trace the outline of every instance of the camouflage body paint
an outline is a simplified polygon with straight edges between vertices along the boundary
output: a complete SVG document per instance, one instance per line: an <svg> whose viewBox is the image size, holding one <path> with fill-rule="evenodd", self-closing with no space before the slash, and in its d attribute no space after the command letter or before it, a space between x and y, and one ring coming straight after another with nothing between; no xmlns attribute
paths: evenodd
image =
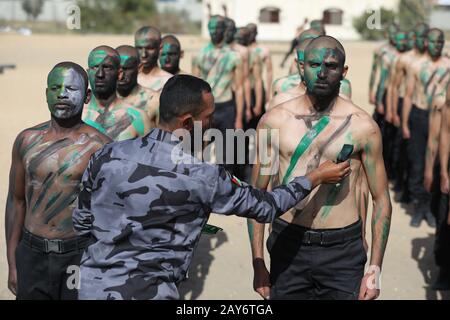
<svg viewBox="0 0 450 320"><path fill-rule="evenodd" d="M293 172L296 167L298 162L300 158L303 154L309 147L317 136L323 131L330 121L330 116L324 116L309 130L305 134L300 141L295 150L290 160L290 162L285 174L282 180L282 184L287 184L290 180Z"/></svg>

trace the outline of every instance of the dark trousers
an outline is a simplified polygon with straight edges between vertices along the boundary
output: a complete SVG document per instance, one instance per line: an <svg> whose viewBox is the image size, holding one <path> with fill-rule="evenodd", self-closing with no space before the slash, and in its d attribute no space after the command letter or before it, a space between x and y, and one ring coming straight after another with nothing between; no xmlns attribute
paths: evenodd
<svg viewBox="0 0 450 320"><path fill-rule="evenodd" d="M84 249L77 250L62 254L56 253L45 253L32 247L21 240L16 250L17 284L17 300L76 300L78 296L77 288L68 287L68 282L73 283L72 278L79 275L68 269L69 265L79 267Z"/></svg>
<svg viewBox="0 0 450 320"><path fill-rule="evenodd" d="M408 197L409 195L408 187L409 171L409 165L407 153L407 141L403 137L401 128L397 128L396 133L394 139L394 146L392 151L393 153L392 159L394 167L395 172L396 184L396 189L402 190L405 196ZM398 108L397 113L402 121L403 99L399 97Z"/></svg>
<svg viewBox="0 0 450 320"><path fill-rule="evenodd" d="M448 225L447 221L449 213L449 195L440 193L439 185L439 181L436 182L437 186L433 184L433 190L432 211L437 214L436 221L437 221L435 243L434 251L435 259L437 265L442 268L450 269L450 225ZM438 172L435 176L440 176Z"/></svg>
<svg viewBox="0 0 450 320"><path fill-rule="evenodd" d="M234 163L227 163L227 154L233 153L236 147L234 141L227 144L226 133L226 129L235 129L236 113L236 107L234 99L229 101L215 104L215 110L213 114L212 124L211 128L217 129L221 132L223 140L223 145L221 149L216 143L216 154L218 155L217 160L219 164L224 166L227 170L233 173L235 167ZM233 162L234 162L234 159L229 159Z"/></svg>
<svg viewBox="0 0 450 320"><path fill-rule="evenodd" d="M426 191L423 183L424 181L424 177L425 157L428 137L429 123L429 111L420 109L413 105L408 122L411 136L408 142L408 147L407 147L410 171L409 180L409 189L411 198L418 206L417 210L429 210L431 198L430 194Z"/></svg>
<svg viewBox="0 0 450 320"><path fill-rule="evenodd" d="M304 244L302 236L309 229L296 225L290 224L277 218L272 225L272 231L267 242L267 246L271 259L270 276L271 286L270 299L327 299L354 300L358 298L360 286L364 273L364 267L367 260L367 256L363 244L362 235L340 243L329 245L322 245L318 244L312 245ZM361 231L361 221L346 228L357 228ZM332 232L341 228L326 231Z"/></svg>

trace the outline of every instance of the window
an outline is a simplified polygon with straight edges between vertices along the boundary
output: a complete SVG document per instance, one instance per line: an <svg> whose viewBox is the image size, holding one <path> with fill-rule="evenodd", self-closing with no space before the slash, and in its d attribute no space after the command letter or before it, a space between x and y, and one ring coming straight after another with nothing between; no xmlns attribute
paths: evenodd
<svg viewBox="0 0 450 320"><path fill-rule="evenodd" d="M275 7L266 7L260 10L260 12L259 21L262 23L279 23L280 21L280 9L279 9Z"/></svg>
<svg viewBox="0 0 450 320"><path fill-rule="evenodd" d="M323 12L323 20L324 24L338 25L342 25L342 18L343 12L341 9L335 8L331 8L326 10Z"/></svg>

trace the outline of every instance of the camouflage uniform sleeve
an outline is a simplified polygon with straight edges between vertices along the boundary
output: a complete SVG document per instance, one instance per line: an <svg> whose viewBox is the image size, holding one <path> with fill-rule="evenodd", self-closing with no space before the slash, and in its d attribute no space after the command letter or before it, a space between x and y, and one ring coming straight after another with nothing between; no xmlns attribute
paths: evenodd
<svg viewBox="0 0 450 320"><path fill-rule="evenodd" d="M85 235L90 233L93 221L93 218L91 210L91 196L93 184L92 171L93 164L95 160L95 154L91 156L88 166L85 171L82 178L81 183L81 188L80 192L78 196L78 202L77 206L74 210L72 217L74 231L79 235Z"/></svg>
<svg viewBox="0 0 450 320"><path fill-rule="evenodd" d="M311 189L311 182L305 177L297 177L288 184L279 186L275 188L270 192L260 190L240 181L235 177L230 174L223 168L219 166L218 175L209 203L212 212L220 214L230 215L233 214L243 217L252 218L262 223L270 222L293 207L310 193Z"/></svg>

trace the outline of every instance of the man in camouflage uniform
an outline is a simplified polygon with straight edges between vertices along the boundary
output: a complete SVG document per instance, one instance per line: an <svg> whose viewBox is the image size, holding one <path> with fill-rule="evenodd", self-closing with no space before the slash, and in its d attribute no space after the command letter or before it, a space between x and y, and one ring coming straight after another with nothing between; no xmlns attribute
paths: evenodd
<svg viewBox="0 0 450 320"><path fill-rule="evenodd" d="M203 129L207 128L214 110L214 99L209 85L203 80L187 75L176 75L165 84L160 98L161 112L159 126L143 137L109 144L93 156L83 177L78 206L73 215L74 228L79 234L91 236L93 241L84 254L81 262L79 299L179 299L178 285L185 277L201 232L211 212L253 218L260 222L268 222L295 205L320 183L331 183L339 181L349 173L349 162L337 164L327 162L306 176L295 178L291 183L274 188L272 192L263 192L242 183L226 171L223 167L205 163L182 151L179 138L179 129L193 130L193 121L201 121Z"/></svg>

